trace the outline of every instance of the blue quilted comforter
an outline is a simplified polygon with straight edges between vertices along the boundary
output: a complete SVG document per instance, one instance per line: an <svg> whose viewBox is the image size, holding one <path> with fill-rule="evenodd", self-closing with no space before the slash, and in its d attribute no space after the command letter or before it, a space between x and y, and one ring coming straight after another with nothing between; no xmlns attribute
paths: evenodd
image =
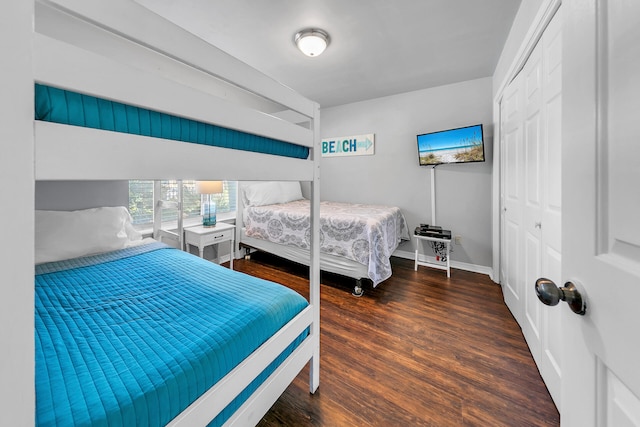
<svg viewBox="0 0 640 427"><path fill-rule="evenodd" d="M36 266L35 342L36 350L36 420L38 425L82 425L103 426L164 425L176 416L303 309L308 303L300 295L280 285L233 271L161 244L151 244L101 255ZM222 424L294 348L305 336L301 336L213 421L213 425Z"/></svg>

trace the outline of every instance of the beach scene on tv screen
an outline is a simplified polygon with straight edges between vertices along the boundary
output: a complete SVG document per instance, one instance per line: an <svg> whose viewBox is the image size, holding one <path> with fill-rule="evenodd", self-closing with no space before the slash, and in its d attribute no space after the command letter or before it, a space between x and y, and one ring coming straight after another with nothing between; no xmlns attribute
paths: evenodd
<svg viewBox="0 0 640 427"><path fill-rule="evenodd" d="M482 133L482 129L480 125L421 135L418 136L418 147L420 160L420 164L425 165L434 164L484 161L484 155Z"/></svg>

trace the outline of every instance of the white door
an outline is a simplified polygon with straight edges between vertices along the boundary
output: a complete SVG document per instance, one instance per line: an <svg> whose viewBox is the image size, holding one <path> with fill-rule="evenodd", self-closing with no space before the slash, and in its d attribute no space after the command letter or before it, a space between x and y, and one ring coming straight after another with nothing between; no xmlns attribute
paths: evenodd
<svg viewBox="0 0 640 427"><path fill-rule="evenodd" d="M501 281L505 302L520 325L532 355L555 403L559 408L561 401L562 353L562 332L557 328L560 312L542 305L537 299L534 286L536 279L542 276L558 282L561 278L561 206L560 167L562 107L562 20L560 9L548 25L521 71L505 90L501 105L502 202L501 229L502 234Z"/></svg>
<svg viewBox="0 0 640 427"><path fill-rule="evenodd" d="M522 264L522 217L523 167L523 126L522 122L524 114L522 83L521 73L512 82L506 89L501 104L501 207L501 282L505 302L520 325L523 311L522 295L523 289Z"/></svg>
<svg viewBox="0 0 640 427"><path fill-rule="evenodd" d="M546 116L543 103L543 95L545 91L543 77L543 36L530 55L520 75L523 80L524 106L525 113L523 123L523 152L524 162L523 174L520 178L524 183L523 212L523 237L520 243L522 254L522 261L523 269L521 273L523 282L522 301L523 316L519 323L533 357L540 370L541 342L544 338L544 331L541 327L541 312L543 311L530 285L541 275L548 276L541 271L542 246L543 234L541 219L545 185L543 181L541 156L545 132L544 125Z"/></svg>
<svg viewBox="0 0 640 427"><path fill-rule="evenodd" d="M565 365L563 373L561 422L563 426L640 426L640 253L640 88L640 0L564 0L564 9L563 116L562 188L563 198L563 280L575 283L586 298L588 310L584 316L573 315L562 302L563 322L557 326L563 330Z"/></svg>
<svg viewBox="0 0 640 427"><path fill-rule="evenodd" d="M562 125L562 9L559 9L547 27L523 70L526 113L524 134L525 150L525 175L524 256L524 318L521 324L523 332L542 377L557 407L561 409L562 343L562 333L558 328L560 312L539 303L534 286L537 277L544 277L556 281L561 281L562 252L561 239L561 169Z"/></svg>

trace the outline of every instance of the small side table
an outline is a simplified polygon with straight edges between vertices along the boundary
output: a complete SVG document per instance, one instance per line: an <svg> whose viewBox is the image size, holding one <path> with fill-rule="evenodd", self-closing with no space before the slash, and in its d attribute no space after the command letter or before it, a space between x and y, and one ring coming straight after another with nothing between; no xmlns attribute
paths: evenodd
<svg viewBox="0 0 640 427"><path fill-rule="evenodd" d="M200 257L203 258L204 248L207 246L221 243L226 241L230 242L230 268L233 269L234 250L235 230L235 225L219 222L213 227L209 227L197 226L184 228L185 238L185 244L189 249L189 245L193 245L198 247Z"/></svg>
<svg viewBox="0 0 640 427"><path fill-rule="evenodd" d="M450 249L451 239L440 238L420 235L414 234L416 241L415 261L414 270L417 271L419 265L433 268L447 271L447 277L450 278ZM425 261L420 261L419 258L421 244L421 241L445 243L446 259L446 264L442 263L443 264Z"/></svg>

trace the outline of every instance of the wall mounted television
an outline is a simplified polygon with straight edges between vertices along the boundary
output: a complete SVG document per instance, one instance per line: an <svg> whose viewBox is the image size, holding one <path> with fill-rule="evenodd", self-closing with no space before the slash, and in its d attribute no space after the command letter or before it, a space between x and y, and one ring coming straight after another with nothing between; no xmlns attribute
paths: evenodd
<svg viewBox="0 0 640 427"><path fill-rule="evenodd" d="M433 166L441 164L463 163L474 162L485 162L484 150L483 129L482 124L476 125L441 131L417 135L417 139L419 162L419 166Z"/></svg>

